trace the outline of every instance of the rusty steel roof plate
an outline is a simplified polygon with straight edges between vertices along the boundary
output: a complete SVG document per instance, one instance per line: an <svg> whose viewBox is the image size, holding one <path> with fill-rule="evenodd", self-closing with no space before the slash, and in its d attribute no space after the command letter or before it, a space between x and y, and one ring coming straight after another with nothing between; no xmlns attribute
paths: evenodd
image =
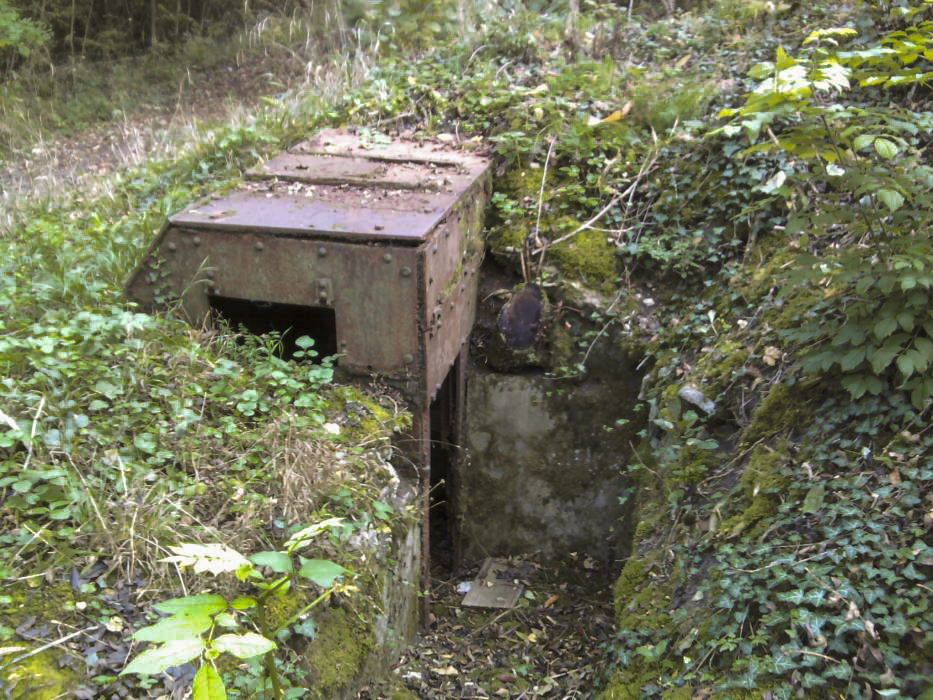
<svg viewBox="0 0 933 700"><path fill-rule="evenodd" d="M452 188L455 179L462 179L462 172L454 166L415 162L383 161L352 156L348 157L314 154L284 153L248 172L248 176L254 180L272 178L321 185L346 185L381 188L438 191Z"/></svg>
<svg viewBox="0 0 933 700"><path fill-rule="evenodd" d="M425 142L418 143L401 140L384 141L374 140L366 141L359 136L341 130L323 130L311 140L300 143L289 150L293 153L322 154L342 156L354 156L378 160L452 165L480 172L488 166L488 161L481 156L458 150L444 144Z"/></svg>
<svg viewBox="0 0 933 700"><path fill-rule="evenodd" d="M326 129L315 137L249 171L247 181L231 193L202 201L170 218L172 224L208 229L314 238L341 238L412 243L423 241L490 166L488 159L441 145L407 141L367 142L358 136Z"/></svg>
<svg viewBox="0 0 933 700"><path fill-rule="evenodd" d="M201 228L314 238L349 238L417 243L423 241L456 201L456 195L449 193L414 193L402 190L382 191L324 188L295 189L291 194L287 187L279 191L272 188L266 190L240 190L226 196L199 203L170 218L172 224Z"/></svg>

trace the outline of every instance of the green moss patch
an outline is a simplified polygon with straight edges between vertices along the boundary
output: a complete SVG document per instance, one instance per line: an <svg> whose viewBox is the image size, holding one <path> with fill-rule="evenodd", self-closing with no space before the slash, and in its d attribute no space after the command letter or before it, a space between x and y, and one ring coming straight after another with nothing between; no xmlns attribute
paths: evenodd
<svg viewBox="0 0 933 700"><path fill-rule="evenodd" d="M319 634L308 646L305 653L305 659L311 680L310 696L326 700L337 697L348 690L359 676L374 645L371 627L341 608L331 608L319 615Z"/></svg>

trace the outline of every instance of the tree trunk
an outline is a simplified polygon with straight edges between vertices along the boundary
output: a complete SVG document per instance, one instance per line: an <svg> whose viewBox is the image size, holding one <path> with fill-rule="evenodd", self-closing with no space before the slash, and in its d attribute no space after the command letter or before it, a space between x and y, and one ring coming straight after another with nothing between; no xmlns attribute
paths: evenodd
<svg viewBox="0 0 933 700"><path fill-rule="evenodd" d="M157 0L150 0L150 45L155 46L157 42Z"/></svg>

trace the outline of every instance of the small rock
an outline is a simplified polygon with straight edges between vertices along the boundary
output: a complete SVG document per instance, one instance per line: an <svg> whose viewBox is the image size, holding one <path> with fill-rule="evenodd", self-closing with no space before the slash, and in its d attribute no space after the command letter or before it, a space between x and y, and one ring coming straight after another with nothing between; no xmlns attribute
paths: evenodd
<svg viewBox="0 0 933 700"><path fill-rule="evenodd" d="M707 399L702 392L695 385L686 385L679 390L678 395L684 400L696 406L708 414L712 414L715 409L715 403L711 400Z"/></svg>

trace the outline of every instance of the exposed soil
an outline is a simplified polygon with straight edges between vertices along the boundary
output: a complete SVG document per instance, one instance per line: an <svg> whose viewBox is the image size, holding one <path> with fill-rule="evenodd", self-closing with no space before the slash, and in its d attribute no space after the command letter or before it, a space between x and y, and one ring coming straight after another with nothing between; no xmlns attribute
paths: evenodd
<svg viewBox="0 0 933 700"><path fill-rule="evenodd" d="M250 110L264 96L282 91L303 78L303 67L292 61L273 63L269 58L246 65L226 65L209 71L189 72L173 97L158 104L141 105L128 114L120 113L111 120L70 136L62 136L51 142L38 142L15 157L0 162L0 193L23 196L33 192L41 192L49 185L58 188L64 183L80 186L82 180L136 165L149 158L170 155L173 136L197 123L222 123L236 110Z"/></svg>

